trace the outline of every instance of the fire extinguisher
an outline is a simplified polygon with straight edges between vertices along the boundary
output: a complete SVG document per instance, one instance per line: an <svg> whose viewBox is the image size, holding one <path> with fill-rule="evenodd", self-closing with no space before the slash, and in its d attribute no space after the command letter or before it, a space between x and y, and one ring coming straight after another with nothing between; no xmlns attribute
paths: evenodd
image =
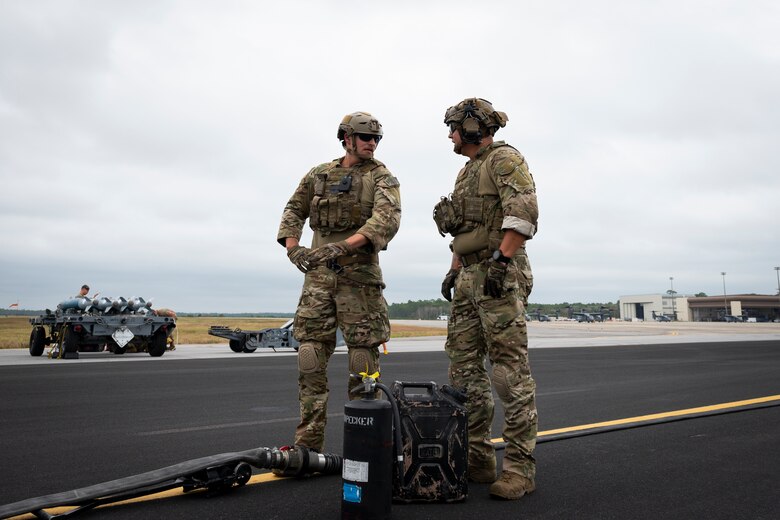
<svg viewBox="0 0 780 520"><path fill-rule="evenodd" d="M342 520L384 520L390 518L393 489L393 482L402 466L400 430L400 418L395 398L387 387L376 381L380 373L368 374L364 372L359 375L363 384L352 391L363 394L361 399L350 401L345 405L342 478ZM377 389L385 393L389 401L376 399Z"/></svg>

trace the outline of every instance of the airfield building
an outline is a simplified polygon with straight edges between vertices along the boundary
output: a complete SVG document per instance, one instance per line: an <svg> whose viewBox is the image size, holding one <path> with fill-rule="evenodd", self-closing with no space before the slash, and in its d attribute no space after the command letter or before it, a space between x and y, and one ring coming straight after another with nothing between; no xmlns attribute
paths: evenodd
<svg viewBox="0 0 780 520"><path fill-rule="evenodd" d="M621 319L630 321L634 320L641 321L662 320L671 319L679 321L780 321L780 295L743 294L699 297L680 295L655 294L621 296L619 300L619 311Z"/></svg>

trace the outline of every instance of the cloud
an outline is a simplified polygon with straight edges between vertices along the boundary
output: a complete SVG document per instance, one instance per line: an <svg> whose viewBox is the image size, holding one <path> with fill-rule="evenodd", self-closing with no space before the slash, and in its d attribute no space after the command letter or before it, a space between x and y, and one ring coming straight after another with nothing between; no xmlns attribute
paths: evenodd
<svg viewBox="0 0 780 520"><path fill-rule="evenodd" d="M86 282L107 295L155 297L155 304L183 311L293 311L303 281L274 240L282 208L302 176L313 166L341 155L335 131L342 115L357 110L371 111L382 121L386 134L377 155L401 181L404 212L401 230L382 257L388 302L435 298L449 263L448 240L437 235L430 213L438 198L450 192L465 158L454 155L442 121L445 108L470 95L488 98L511 119L498 135L525 154L537 183L541 214L539 234L528 244L536 280L532 302L615 301L622 294L664 292L672 275L679 293L720 293L725 270L729 292L774 293L779 238L776 204L780 194L775 148L780 132L779 8L772 3L705 2L485 2L477 11L469 1L395 2L384 6L344 2L58 2L0 4L0 245L0 297L28 308L52 307Z"/></svg>

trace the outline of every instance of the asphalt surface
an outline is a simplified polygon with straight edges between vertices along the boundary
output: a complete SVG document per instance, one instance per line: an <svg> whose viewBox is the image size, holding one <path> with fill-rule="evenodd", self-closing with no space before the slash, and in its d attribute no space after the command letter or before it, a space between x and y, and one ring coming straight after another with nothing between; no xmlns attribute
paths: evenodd
<svg viewBox="0 0 780 520"><path fill-rule="evenodd" d="M213 454L289 444L297 421L296 361L292 352L233 354L223 345L218 356L202 357L212 350L183 347L155 360L141 353L118 356L94 353L74 362L38 359L32 364L14 364L21 350L0 357L0 504L82 487ZM780 405L543 443L535 450L538 463L537 492L516 502L490 500L486 485L470 484L468 500L458 504L393 505L393 517L406 519L535 518L776 518L780 507ZM532 339L531 360L542 431L780 394L780 340L773 334L735 339L725 334L718 342L691 335L686 342L677 342L677 334L664 343L644 344L641 334L625 345L548 348ZM254 483L213 498L195 494L115 506L83 513L82 518L262 518L273 519L340 518L341 479L337 475L304 479ZM382 358L382 380L447 382L447 361L440 339L396 341L390 355ZM346 391L346 357L341 348L331 360L331 399L325 451L341 453L343 404ZM493 436L500 437L501 412L498 405Z"/></svg>

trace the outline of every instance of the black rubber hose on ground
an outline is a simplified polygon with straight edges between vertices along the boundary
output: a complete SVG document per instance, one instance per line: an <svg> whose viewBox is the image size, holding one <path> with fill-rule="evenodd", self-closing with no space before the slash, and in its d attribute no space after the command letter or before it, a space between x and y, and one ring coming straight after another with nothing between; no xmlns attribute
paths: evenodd
<svg viewBox="0 0 780 520"><path fill-rule="evenodd" d="M155 470L69 491L38 497L0 506L0 519L57 506L82 505L97 499L105 500L113 496L145 488L163 485L180 477L191 475L208 468L231 464L247 463L261 469L275 469L290 470L294 477L304 472L320 472L324 474L336 474L341 472L342 456L333 454L322 454L298 448L288 451L272 448L262 447L240 452L224 453L187 461Z"/></svg>

